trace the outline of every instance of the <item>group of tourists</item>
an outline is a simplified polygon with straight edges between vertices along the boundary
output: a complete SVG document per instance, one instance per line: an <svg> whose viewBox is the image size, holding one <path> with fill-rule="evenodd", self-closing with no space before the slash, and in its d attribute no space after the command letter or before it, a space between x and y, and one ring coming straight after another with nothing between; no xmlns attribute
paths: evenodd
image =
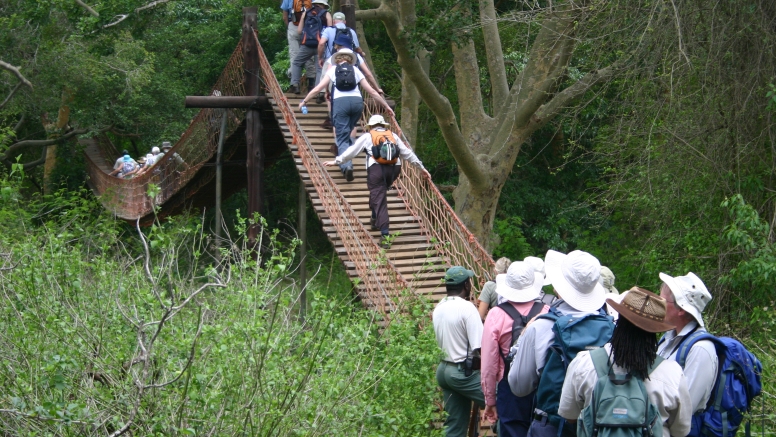
<svg viewBox="0 0 776 437"><path fill-rule="evenodd" d="M388 249L391 245L387 198L387 192L401 172L401 159L411 163L426 171L416 155L407 147L398 135L390 130L390 124L381 113L371 116L366 125L367 132L356 140L356 126L363 114L364 109L363 90L374 98L390 116L394 115L363 58L355 30L346 26L344 12L330 14L328 0L284 0L281 5L287 29L291 65L288 72L291 84L288 93L300 94L302 67L306 68L309 93L299 102L299 109L304 113L307 104L315 100L316 104L328 103L329 115L321 127L333 129L336 148L335 160L323 162L327 166L338 165L347 182L355 180L352 160L364 152L367 184L370 193L371 229L380 231L380 247Z"/></svg>
<svg viewBox="0 0 776 437"><path fill-rule="evenodd" d="M458 265L449 269L444 278L447 294L433 311L433 324L438 344L444 355L435 375L443 393L446 413L445 428L446 436L465 436L472 423L472 404L482 409L499 436L534 437L611 436L733 436L760 389L761 363L734 338L716 337L707 332L702 314L712 297L702 280L694 273L673 277L660 272L660 295L636 286L620 295L614 287L614 275L591 254L578 250L565 254L550 249L543 260L532 256L516 263L504 258L497 261L495 281L486 283L480 296L479 309L470 301L474 272ZM555 295L542 293L544 285L551 285Z"/></svg>
<svg viewBox="0 0 776 437"><path fill-rule="evenodd" d="M126 149L121 152L121 156L114 162L113 170L109 175L125 179L130 179L141 175L147 171L158 162L160 162L164 156L170 152L172 146L170 142L164 141L161 147L154 146L145 156L141 156L136 160L132 158ZM172 158L178 166L185 166L185 162L179 154L173 152Z"/></svg>

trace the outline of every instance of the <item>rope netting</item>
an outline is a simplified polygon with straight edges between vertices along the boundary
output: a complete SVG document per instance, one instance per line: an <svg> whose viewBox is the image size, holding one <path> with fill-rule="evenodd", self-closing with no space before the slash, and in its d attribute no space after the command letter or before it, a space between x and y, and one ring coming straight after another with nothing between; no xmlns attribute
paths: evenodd
<svg viewBox="0 0 776 437"><path fill-rule="evenodd" d="M409 211L420 223L426 234L432 237L429 242L433 243L438 253L451 265L459 265L474 271L478 280L473 283L474 287L479 290L486 280L492 279L495 265L493 259L455 213L431 179L417 166L403 163L401 175L395 183L399 196L405 203ZM372 98L365 96L364 103L365 112L363 121L374 114L381 114L390 124L391 131L397 134L408 147L412 148L394 116L383 112L383 108Z"/></svg>
<svg viewBox="0 0 776 437"><path fill-rule="evenodd" d="M271 66L257 38L254 34L256 44L258 48L260 68L263 73L261 78L266 90L273 98L291 132L294 144L298 149L298 153L327 215L341 240L349 258L354 264L363 287L359 293L370 307L385 313L396 311L403 290L408 288L407 283L397 269L367 230L350 204L345 198L323 164L297 120L292 109L272 71Z"/></svg>
<svg viewBox="0 0 776 437"><path fill-rule="evenodd" d="M189 183L203 165L213 157L217 149L223 109L208 109L200 111L194 118L187 129L169 152L141 174L129 179L125 179L110 175L104 171L94 157L87 154L87 168L90 184L105 208L113 212L116 216L129 220L135 220L151 213L154 206L163 204ZM238 44L213 89L224 96L245 96L243 82L243 59L242 44ZM242 122L245 110L231 108L228 112L228 117L226 137L235 132ZM110 167L119 155L113 146L106 142L97 140L97 148Z"/></svg>

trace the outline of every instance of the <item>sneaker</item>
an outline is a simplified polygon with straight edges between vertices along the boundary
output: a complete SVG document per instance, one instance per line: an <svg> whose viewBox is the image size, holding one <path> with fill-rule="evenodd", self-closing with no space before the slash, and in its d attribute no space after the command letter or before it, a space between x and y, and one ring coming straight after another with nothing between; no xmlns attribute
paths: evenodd
<svg viewBox="0 0 776 437"><path fill-rule="evenodd" d="M292 85L294 84L290 85L286 92L292 94L296 94L296 95L300 94L299 86L297 85Z"/></svg>
<svg viewBox="0 0 776 437"><path fill-rule="evenodd" d="M386 250L391 248L391 243L387 235L383 235L381 238L380 242L379 244L382 249L386 249Z"/></svg>
<svg viewBox="0 0 776 437"><path fill-rule="evenodd" d="M330 117L327 117L321 125L320 127L324 128L322 129L332 130L333 128L333 126Z"/></svg>
<svg viewBox="0 0 776 437"><path fill-rule="evenodd" d="M346 181L350 182L354 180L353 170L350 168L348 169L346 169L345 172Z"/></svg>
<svg viewBox="0 0 776 437"><path fill-rule="evenodd" d="M316 104L323 104L325 101L325 94L322 92L318 94L316 98Z"/></svg>

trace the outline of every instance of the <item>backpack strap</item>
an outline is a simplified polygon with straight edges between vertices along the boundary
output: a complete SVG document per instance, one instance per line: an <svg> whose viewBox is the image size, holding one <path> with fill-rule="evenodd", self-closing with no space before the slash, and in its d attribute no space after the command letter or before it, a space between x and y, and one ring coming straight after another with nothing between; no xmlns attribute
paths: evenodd
<svg viewBox="0 0 776 437"><path fill-rule="evenodd" d="M600 379L608 377L609 371L609 356L604 348L599 348L590 351L589 353L598 377L600 381Z"/></svg>
<svg viewBox="0 0 776 437"><path fill-rule="evenodd" d="M530 320L541 312L545 304L539 301L535 301L528 314L524 316L509 302L504 302L496 306L501 309L513 319L512 332L512 336L510 346L516 342L515 334L518 328L523 328Z"/></svg>
<svg viewBox="0 0 776 437"><path fill-rule="evenodd" d="M697 331L693 330L692 332L685 336L677 347L676 360L684 370L687 356L690 350L698 341L709 340L714 343L716 349L717 338L711 334L705 331Z"/></svg>

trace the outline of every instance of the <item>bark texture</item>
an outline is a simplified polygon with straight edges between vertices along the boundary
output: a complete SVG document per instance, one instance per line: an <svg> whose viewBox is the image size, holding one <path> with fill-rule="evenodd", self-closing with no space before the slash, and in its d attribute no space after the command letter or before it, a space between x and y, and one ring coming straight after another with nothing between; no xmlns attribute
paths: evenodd
<svg viewBox="0 0 776 437"><path fill-rule="evenodd" d="M411 105L414 92L427 105L435 116L443 136L460 170L459 184L453 192L456 213L487 248L494 247L490 236L501 191L513 167L522 145L538 130L591 87L613 75L616 65L589 73L568 87L559 90L576 44L575 31L586 12L587 2L567 2L548 9L541 17L541 29L531 47L528 62L513 84L508 83L494 0L479 0L479 17L493 102L492 114L486 113L480 83L480 68L474 41L470 38L453 45L454 68L459 104L457 118L450 102L433 84L421 58L409 50L408 27L414 23L414 14L407 12L407 8L414 7L414 0L381 0L374 8L356 12L359 20L381 20L398 55L398 63L402 67L407 103ZM403 107L402 123L408 122L413 135L417 132L412 124L417 122L417 106L414 114L409 107L406 121Z"/></svg>

